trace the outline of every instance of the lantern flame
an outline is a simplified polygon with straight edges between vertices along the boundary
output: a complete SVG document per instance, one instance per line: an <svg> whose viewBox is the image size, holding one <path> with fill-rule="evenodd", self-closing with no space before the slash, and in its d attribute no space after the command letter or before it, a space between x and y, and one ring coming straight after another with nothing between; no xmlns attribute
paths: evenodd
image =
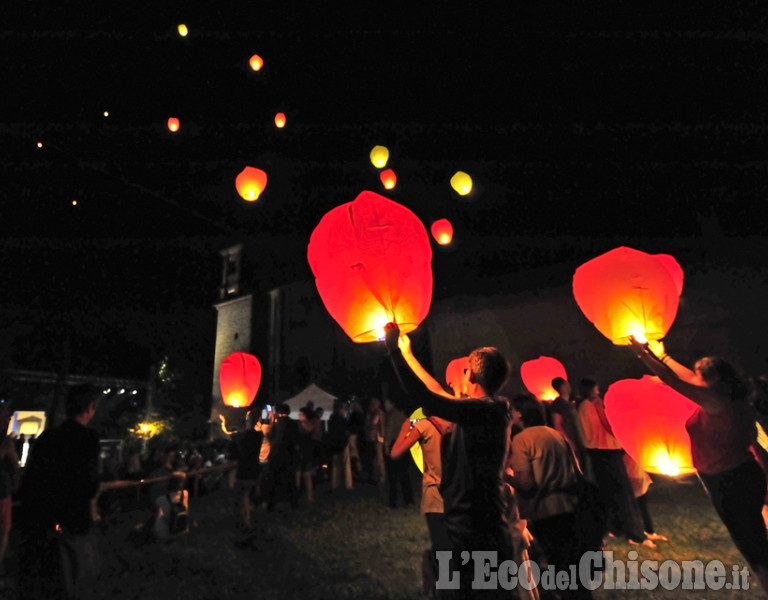
<svg viewBox="0 0 768 600"><path fill-rule="evenodd" d="M264 63L263 59L257 54L254 54L249 61L250 67L255 71L259 71L262 67Z"/></svg>

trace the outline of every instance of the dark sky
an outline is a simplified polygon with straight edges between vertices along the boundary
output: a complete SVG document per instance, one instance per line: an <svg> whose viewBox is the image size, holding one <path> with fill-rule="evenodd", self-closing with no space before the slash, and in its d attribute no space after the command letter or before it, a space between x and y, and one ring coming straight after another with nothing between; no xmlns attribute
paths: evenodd
<svg viewBox="0 0 768 600"><path fill-rule="evenodd" d="M217 249L236 241L246 241L249 285L255 292L311 276L304 255L309 234L326 211L368 189L384 193L367 157L373 144L388 144L400 184L389 196L411 208L426 224L445 216L453 221L457 238L451 251L435 250L436 293L454 293L459 279L447 275L454 266L487 281L520 269L560 263L568 277L579 260L638 237L648 238L648 251L663 251L659 238L684 237L705 245L708 234L765 236L766 220L761 217L766 197L766 72L768 9L755 0L712 6L680 4L654 9L604 2L553 9L508 2L500 13L469 4L457 9L434 2L414 3L407 11L363 2L344 12L327 3L92 3L86 2L18 3L0 18L0 80L2 84L0 223L4 251L3 306L52 310L87 295L93 310L175 311L190 307L207 309L214 300L218 276ZM267 192L256 205L247 205L235 194L234 178L246 164L263 168L270 176ZM470 200L459 200L447 185L457 168L472 173L478 189ZM253 52L265 58L265 69L255 74L246 63ZM172 136L164 126L169 115L181 119L181 132ZM287 128L278 131L271 120L278 109L287 113ZM187 23L190 34L182 39L175 29Z"/></svg>

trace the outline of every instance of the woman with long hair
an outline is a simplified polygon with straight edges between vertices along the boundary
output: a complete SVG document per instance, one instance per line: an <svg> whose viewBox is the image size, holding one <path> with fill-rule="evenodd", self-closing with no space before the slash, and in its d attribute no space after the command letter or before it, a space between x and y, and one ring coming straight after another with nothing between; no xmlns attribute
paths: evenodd
<svg viewBox="0 0 768 600"><path fill-rule="evenodd" d="M642 343L630 336L630 344L639 357L662 381L697 404L698 408L685 424L690 437L693 463L714 507L730 534L735 545L749 563L764 589L768 593L768 537L762 515L762 509L766 488L766 478L751 452L750 447L756 437L755 414L748 401L748 386L731 364L718 357L705 357L696 362L692 371L667 355L661 342Z"/></svg>

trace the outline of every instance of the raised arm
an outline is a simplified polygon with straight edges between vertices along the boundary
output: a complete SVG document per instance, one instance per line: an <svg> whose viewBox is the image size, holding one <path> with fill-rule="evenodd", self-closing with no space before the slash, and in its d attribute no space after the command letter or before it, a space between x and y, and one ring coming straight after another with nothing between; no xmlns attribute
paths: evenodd
<svg viewBox="0 0 768 600"><path fill-rule="evenodd" d="M404 455L412 446L420 440L420 433L412 424L409 420L405 420L397 438L392 447L390 454L393 459L397 459Z"/></svg>
<svg viewBox="0 0 768 600"><path fill-rule="evenodd" d="M694 372L675 361L664 351L659 358L647 345L640 343L634 336L630 336L630 345L637 355L652 372L673 389L700 406L708 413L717 413L722 411L725 406L725 402L716 392L705 386L695 382L696 376Z"/></svg>
<svg viewBox="0 0 768 600"><path fill-rule="evenodd" d="M410 340L406 334L401 334L398 339L398 346L406 363L416 376L425 386L432 393L437 394L446 398L453 398L454 396L445 391L438 381L434 379L418 361L412 353Z"/></svg>
<svg viewBox="0 0 768 600"><path fill-rule="evenodd" d="M457 400L450 396L439 395L431 391L412 371L405 360L398 346L399 328L396 324L390 323L385 326L385 342L395 374L404 392L413 402L412 410L420 406L437 416L452 422L460 422L467 411L472 409L471 401L463 400Z"/></svg>

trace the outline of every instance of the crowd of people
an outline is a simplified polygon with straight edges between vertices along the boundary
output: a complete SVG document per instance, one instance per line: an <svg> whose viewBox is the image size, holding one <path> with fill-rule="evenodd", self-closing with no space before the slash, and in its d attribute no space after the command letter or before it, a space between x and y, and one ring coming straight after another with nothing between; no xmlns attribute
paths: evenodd
<svg viewBox="0 0 768 600"><path fill-rule="evenodd" d="M98 436L88 426L97 408L98 391L82 385L68 390L66 422L45 432L35 443L20 479L16 446L8 436L0 440L0 564L6 550L11 523L11 498L17 490L19 510L13 519L19 529L20 594L24 598L66 598L78 584L60 551L66 545L81 553L93 523L92 501L104 481L143 480L152 517L144 526L149 537L169 541L189 528L189 472L237 461L234 476L237 523L247 536L254 533L254 513L260 505L272 512L283 501L291 508L314 503L317 483L327 483L330 492L364 483L387 487L390 507L414 505L409 452L418 443L423 471L420 504L431 542L422 557L424 593L436 597L508 596L507 590L473 590L475 564L458 559L466 551L495 551L499 562L508 559L523 565L528 558L564 572L588 550L600 550L605 535L654 548L667 537L655 531L646 498L651 479L622 449L606 416L598 382L582 378L574 395L569 381L558 377L551 383L560 396L545 405L528 393L507 398L499 394L511 372L510 364L497 348L481 347L470 353L463 374L444 387L414 358L408 337L389 323L385 342L400 389L382 403L373 397L365 410L361 401L337 402L326 422L322 410L308 403L293 420L290 406L281 403L272 414L248 413L244 430L229 430L222 418L224 442L155 449L143 459L138 446L100 461ZM758 379L754 393L732 366L718 358L705 357L691 370L674 360L660 343L640 343L632 337L630 346L651 372L699 406L687 424L696 469L718 515L764 589L768 589L768 539L763 514L768 503L765 470L768 465L768 453L760 454L754 422L768 421L768 383ZM592 593L580 582L545 598L590 598ZM458 573L458 589L441 589L440 573ZM199 481L203 489L216 487L226 475L221 471ZM540 590L520 585L516 596L536 600ZM110 510L109 492L100 495L99 509ZM0 426L8 423L9 411L0 406ZM78 564L78 578L86 578L89 570ZM419 418L407 418L419 408Z"/></svg>

